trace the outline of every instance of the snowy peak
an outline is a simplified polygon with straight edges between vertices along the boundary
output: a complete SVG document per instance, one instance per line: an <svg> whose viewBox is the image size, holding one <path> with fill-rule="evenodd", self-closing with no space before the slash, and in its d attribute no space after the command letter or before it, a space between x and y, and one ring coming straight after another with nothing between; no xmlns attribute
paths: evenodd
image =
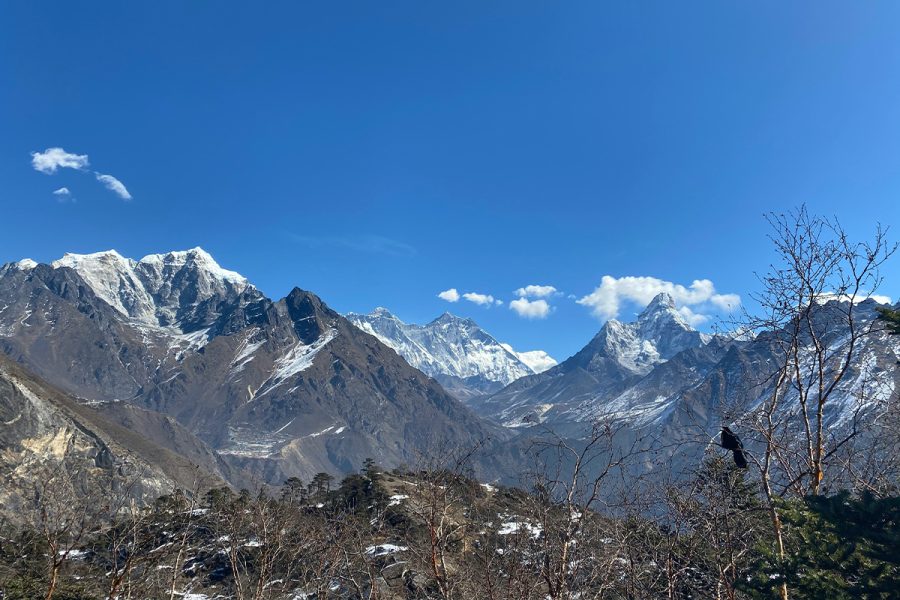
<svg viewBox="0 0 900 600"><path fill-rule="evenodd" d="M505 385L519 378L545 369L556 364L554 359L541 350L519 354L507 344L502 344L478 326L473 320L456 316L446 312L426 325L410 324L405 323L381 307L367 315L351 313L346 316L357 327L371 334L396 351L413 366L447 384L447 377L465 381L456 384L471 388L472 394Z"/></svg>
<svg viewBox="0 0 900 600"><path fill-rule="evenodd" d="M658 335L666 332L665 330L674 326L686 330L693 330L677 309L673 297L669 294L664 292L657 295L639 315L637 321L641 325L641 329L648 335Z"/></svg>
<svg viewBox="0 0 900 600"><path fill-rule="evenodd" d="M426 327L430 327L439 326L447 328L450 327L462 327L469 328L473 327L478 328L477 324L472 320L468 318L459 317L449 312L444 312L444 313L429 323Z"/></svg>
<svg viewBox="0 0 900 600"><path fill-rule="evenodd" d="M210 304L217 300L233 300L251 286L245 278L236 272L224 269L202 247L190 250L148 255L138 261L124 257L114 250L88 254L68 253L50 264L54 269L70 268L76 271L97 296L122 314L146 325L168 328L196 330L211 318Z"/></svg>
<svg viewBox="0 0 900 600"><path fill-rule="evenodd" d="M668 292L662 292L655 296L642 312L642 314L647 314L659 311L664 311L675 310L676 307L674 299Z"/></svg>
<svg viewBox="0 0 900 600"><path fill-rule="evenodd" d="M29 258L24 258L14 263L14 267L22 271L27 271L35 268L38 264L37 262Z"/></svg>
<svg viewBox="0 0 900 600"><path fill-rule="evenodd" d="M70 268L77 272L98 297L121 313L143 321L152 320L154 312L154 304L152 299L135 272L135 261L125 258L114 250L87 254L66 253L63 257L51 263L53 269Z"/></svg>
<svg viewBox="0 0 900 600"><path fill-rule="evenodd" d="M152 254L144 257L137 263L148 269L167 269L171 271L177 271L183 269L190 269L206 275L210 278L228 282L239 285L248 285L247 279L236 272L224 269L214 260L212 256L200 247L185 251L175 251L164 254Z"/></svg>
<svg viewBox="0 0 900 600"><path fill-rule="evenodd" d="M371 314L372 317L386 318L391 319L397 319L387 308L381 307L376 307Z"/></svg>
<svg viewBox="0 0 900 600"><path fill-rule="evenodd" d="M510 345L505 343L501 345L508 351L513 354L521 361L531 368L534 373L541 373L559 364L555 359L546 352L542 350L519 352L515 351Z"/></svg>
<svg viewBox="0 0 900 600"><path fill-rule="evenodd" d="M680 352L689 348L697 348L704 344L705 337L691 328L678 311L673 298L668 293L661 293L655 297L633 323L623 323L614 319L607 322L588 347L590 354L590 359L593 363L597 358L610 359L632 373L644 375L649 372L655 365L664 362Z"/></svg>

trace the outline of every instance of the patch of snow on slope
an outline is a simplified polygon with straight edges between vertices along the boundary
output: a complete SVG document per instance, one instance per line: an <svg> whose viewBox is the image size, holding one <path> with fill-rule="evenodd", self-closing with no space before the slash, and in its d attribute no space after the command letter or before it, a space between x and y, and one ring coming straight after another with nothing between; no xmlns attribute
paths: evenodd
<svg viewBox="0 0 900 600"><path fill-rule="evenodd" d="M275 370L270 379L275 387L292 376L309 368L312 364L317 353L336 337L338 331L330 329L325 332L314 342L308 345L299 342L294 346L283 356L276 361Z"/></svg>
<svg viewBox="0 0 900 600"><path fill-rule="evenodd" d="M528 534L534 539L540 538L542 531L542 527L525 521L509 521L502 523L497 533L502 536L524 533Z"/></svg>
<svg viewBox="0 0 900 600"><path fill-rule="evenodd" d="M231 373L236 374L242 371L245 366L252 360L255 353L260 347L264 345L265 339L258 342L249 342L248 340L244 340L239 347L236 355L231 364Z"/></svg>

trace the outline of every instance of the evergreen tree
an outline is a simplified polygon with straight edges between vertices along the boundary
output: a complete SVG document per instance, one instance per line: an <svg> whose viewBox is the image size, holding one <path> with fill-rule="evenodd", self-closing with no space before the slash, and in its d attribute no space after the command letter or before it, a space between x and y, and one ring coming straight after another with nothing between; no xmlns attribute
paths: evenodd
<svg viewBox="0 0 900 600"><path fill-rule="evenodd" d="M210 489L204 496L204 504L214 512L219 510L228 504L233 500L234 495L230 488L224 486L222 487Z"/></svg>
<svg viewBox="0 0 900 600"><path fill-rule="evenodd" d="M782 582L786 581L793 599L875 599L897 597L897 583L900 579L900 557L896 554L900 545L900 498L892 497L879 499L866 492L857 499L844 492L831 497L813 496L800 500L785 502L782 508L788 547L787 561L780 565L773 548L761 546L757 562L750 578L743 586L752 598L772 598Z"/></svg>
<svg viewBox="0 0 900 600"><path fill-rule="evenodd" d="M281 497L282 501L292 505L298 505L302 503L307 499L308 493L301 479L297 477L290 477L283 483Z"/></svg>
<svg viewBox="0 0 900 600"><path fill-rule="evenodd" d="M900 310L896 310L888 308L880 307L876 309L880 313L878 318L885 323L885 327L890 333L895 335L900 334Z"/></svg>
<svg viewBox="0 0 900 600"><path fill-rule="evenodd" d="M334 477L324 472L319 472L312 479L308 487L310 497L317 502L322 502L330 491L331 489L331 484L334 479Z"/></svg>

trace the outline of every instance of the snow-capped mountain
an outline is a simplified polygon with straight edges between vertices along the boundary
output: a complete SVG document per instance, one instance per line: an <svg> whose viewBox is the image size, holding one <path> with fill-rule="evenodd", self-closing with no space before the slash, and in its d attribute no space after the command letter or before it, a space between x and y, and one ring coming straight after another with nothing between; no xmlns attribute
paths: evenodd
<svg viewBox="0 0 900 600"><path fill-rule="evenodd" d="M477 405L477 410L486 416L497 417L508 426L518 427L549 420L554 422L578 421L577 416L572 411L587 401L596 398L612 398L625 391L654 369L685 350L702 348L712 339L692 329L677 310L673 298L667 293L657 295L632 324L609 320L583 349L562 363L542 373L522 378Z"/></svg>
<svg viewBox="0 0 900 600"><path fill-rule="evenodd" d="M657 295L632 323L623 323L614 319L608 321L588 347L593 349L593 360L603 359L612 361L627 371L641 375L649 373L655 365L662 363L684 350L701 346L709 339L691 328L676 308L674 300L667 292Z"/></svg>
<svg viewBox="0 0 900 600"><path fill-rule="evenodd" d="M195 248L191 250L149 255L137 261L123 257L114 250L90 254L68 254L50 264L55 269L66 267L74 269L92 289L97 296L121 313L143 324L173 329L180 333L188 333L212 324L209 317L215 310L214 304L232 301L248 288L252 288L246 279L238 273L224 269L202 248Z"/></svg>
<svg viewBox="0 0 900 600"><path fill-rule="evenodd" d="M696 442L710 439L722 424L734 421L771 394L773 368L780 363L778 333L769 332L758 336L708 336L695 331L682 319L670 297L659 295L633 323L607 322L590 343L576 355L544 373L520 379L474 406L483 415L498 418L507 427L522 429L540 423L556 431L578 436L595 419L610 417L627 422L632 433L650 439L663 439L674 448L676 440ZM840 429L875 406L890 401L900 386L900 374L895 365L900 354L900 336L890 336L876 326L876 301L868 299L853 308L856 331L868 331L850 347L847 316L848 304L834 301L812 307L810 320L831 359L853 353L850 368L826 406L825 425ZM796 390L784 395L783 411L797 410Z"/></svg>
<svg viewBox="0 0 900 600"><path fill-rule="evenodd" d="M360 329L376 337L403 357L409 364L436 379L449 391L461 399L467 399L496 391L522 377L540 372L557 364L545 351L516 352L510 345L501 343L482 329L472 320L445 313L428 324L422 325L405 323L384 308L379 307L367 315L351 313L346 317Z"/></svg>

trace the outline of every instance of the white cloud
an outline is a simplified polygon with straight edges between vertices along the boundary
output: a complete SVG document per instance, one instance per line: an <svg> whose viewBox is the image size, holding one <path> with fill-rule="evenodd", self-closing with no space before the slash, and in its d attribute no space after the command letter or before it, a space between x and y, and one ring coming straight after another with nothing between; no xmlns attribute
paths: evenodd
<svg viewBox="0 0 900 600"><path fill-rule="evenodd" d="M449 302L454 303L459 301L460 295L455 287L450 289L440 292L437 297Z"/></svg>
<svg viewBox="0 0 900 600"><path fill-rule="evenodd" d="M697 311L707 309L717 309L723 311L732 311L737 309L741 302L740 296L736 294L718 294L713 283L709 279L694 280L689 287L652 277L638 277L630 276L619 278L604 275L600 285L590 294L578 300L579 304L590 307L594 315L603 320L614 318L619 315L623 302L630 302L644 307L659 293L665 292L670 294L684 317L693 325L702 323L709 319L709 315Z"/></svg>
<svg viewBox="0 0 900 600"><path fill-rule="evenodd" d="M520 297L545 298L557 293L557 289L553 286L547 285L528 285L526 286L515 290L515 294Z"/></svg>
<svg viewBox="0 0 900 600"><path fill-rule="evenodd" d="M33 169L46 174L54 174L60 168L69 168L84 171L89 165L88 155L81 155L70 153L59 147L47 148L44 152L31 152ZM126 201L133 198L123 183L114 176L97 172L92 172L105 187ZM69 194L67 187L52 192L61 198Z"/></svg>
<svg viewBox="0 0 900 600"><path fill-rule="evenodd" d="M728 312L734 311L741 303L741 297L737 294L714 294L709 300L711 304L712 304L721 310Z"/></svg>
<svg viewBox="0 0 900 600"><path fill-rule="evenodd" d="M47 174L52 174L56 172L58 168L69 168L81 170L87 167L89 163L88 155L79 155L67 152L63 149L58 147L47 148L44 152L32 152L32 165L35 170Z"/></svg>
<svg viewBox="0 0 900 600"><path fill-rule="evenodd" d="M688 324L695 328L710 320L707 315L696 313L688 306L683 306L678 309L678 311Z"/></svg>
<svg viewBox="0 0 900 600"><path fill-rule="evenodd" d="M509 307L513 310L521 317L532 319L541 319L545 318L549 315L551 306L546 301L542 299L531 301L525 298L520 298L510 302Z"/></svg>
<svg viewBox="0 0 900 600"><path fill-rule="evenodd" d="M104 184L105 187L116 194L121 198L125 200L131 200L132 196L121 181L111 175L96 173L97 180Z"/></svg>
<svg viewBox="0 0 900 600"><path fill-rule="evenodd" d="M558 361L544 351L540 350L530 351L517 353L519 359L537 373L543 372L558 364Z"/></svg>
<svg viewBox="0 0 900 600"><path fill-rule="evenodd" d="M464 299L481 306L490 305L494 304L495 300L493 296L489 295L472 292L462 294Z"/></svg>

